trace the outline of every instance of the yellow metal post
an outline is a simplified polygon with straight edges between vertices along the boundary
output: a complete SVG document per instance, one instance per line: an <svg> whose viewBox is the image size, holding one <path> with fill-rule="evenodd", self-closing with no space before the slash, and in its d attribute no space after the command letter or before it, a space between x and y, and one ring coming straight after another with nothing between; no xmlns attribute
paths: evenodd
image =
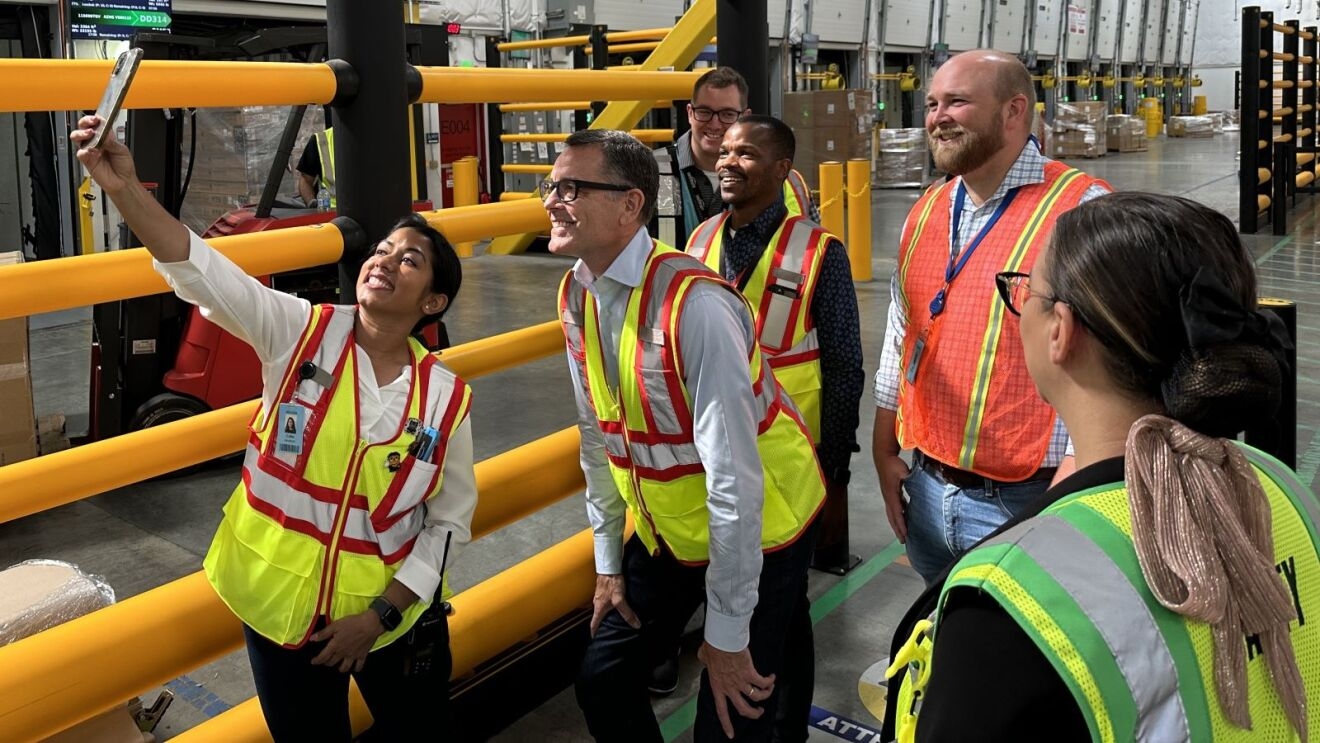
<svg viewBox="0 0 1320 743"><path fill-rule="evenodd" d="M872 226L870 164L869 159L850 159L847 164L847 222L848 228L847 245L853 281L870 281L872 277L871 256L871 240Z"/></svg>
<svg viewBox="0 0 1320 743"><path fill-rule="evenodd" d="M84 255L95 253L94 223L93 221L95 201L95 196L92 190L92 180L86 176L78 189L80 252Z"/></svg>
<svg viewBox="0 0 1320 743"><path fill-rule="evenodd" d="M478 159L469 155L453 163L452 168L454 182L452 191L455 207L474 206L478 203ZM474 243L466 241L455 243L454 247L459 257L472 257Z"/></svg>
<svg viewBox="0 0 1320 743"><path fill-rule="evenodd" d="M822 227L834 235L843 236L845 232L844 170L842 162L828 161L820 164L819 168L820 186L820 210Z"/></svg>

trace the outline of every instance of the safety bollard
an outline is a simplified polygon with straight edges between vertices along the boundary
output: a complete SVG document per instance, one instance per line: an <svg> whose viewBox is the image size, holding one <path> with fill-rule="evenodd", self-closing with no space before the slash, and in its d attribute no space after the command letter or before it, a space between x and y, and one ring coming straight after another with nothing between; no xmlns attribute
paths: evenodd
<svg viewBox="0 0 1320 743"><path fill-rule="evenodd" d="M452 193L455 207L470 206L478 204L478 161L476 157L466 156L453 163L452 170L453 184ZM461 258L473 256L474 242L466 241L454 244L457 255Z"/></svg>
<svg viewBox="0 0 1320 743"><path fill-rule="evenodd" d="M1262 421L1245 431L1243 439L1246 443L1270 454L1291 468L1296 469L1297 411L1297 354L1296 350L1297 328L1297 304L1290 300L1263 297L1258 299L1259 309L1271 312L1280 318L1286 328L1293 347L1285 353L1290 368L1285 370L1281 384L1281 397L1279 409L1271 420Z"/></svg>
<svg viewBox="0 0 1320 743"><path fill-rule="evenodd" d="M870 159L849 159L847 166L847 247L853 281L857 282L870 281L872 277L871 254L872 226Z"/></svg>
<svg viewBox="0 0 1320 743"><path fill-rule="evenodd" d="M836 161L821 162L819 167L820 185L819 209L821 216L821 226L827 231L837 236L845 235L844 170L843 164Z"/></svg>

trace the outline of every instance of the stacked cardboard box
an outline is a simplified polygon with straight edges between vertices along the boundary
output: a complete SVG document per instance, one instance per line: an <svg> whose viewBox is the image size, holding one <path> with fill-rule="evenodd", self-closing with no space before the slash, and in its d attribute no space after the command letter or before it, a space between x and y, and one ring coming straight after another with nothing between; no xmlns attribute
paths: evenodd
<svg viewBox="0 0 1320 743"><path fill-rule="evenodd" d="M34 416L28 337L28 322L26 316L0 321L0 409L5 413L0 419L0 466L37 456L37 428ZM0 253L0 265L10 265L22 262L23 256L21 252Z"/></svg>
<svg viewBox="0 0 1320 743"><path fill-rule="evenodd" d="M1167 131L1168 137L1212 138L1215 132L1215 120L1209 116L1173 116L1168 119Z"/></svg>
<svg viewBox="0 0 1320 743"><path fill-rule="evenodd" d="M900 128L896 129L882 129L878 131L878 144L876 178L877 185L882 188L911 187L921 188L928 179L929 152L926 131L920 128Z"/></svg>
<svg viewBox="0 0 1320 743"><path fill-rule="evenodd" d="M282 107L240 107L229 108L197 109L193 125L197 127L195 165L181 212L182 222L201 233L227 210L259 201L290 110ZM322 129L322 110L313 107L307 110L287 163L280 163L283 176L277 197L284 201L294 201L296 192L296 173L292 172L308 140ZM184 173L188 166L185 160Z"/></svg>
<svg viewBox="0 0 1320 743"><path fill-rule="evenodd" d="M1092 158L1104 156L1107 148L1106 137L1106 103L1098 101L1089 101L1067 104L1059 104L1055 121L1052 147L1053 157L1077 157Z"/></svg>
<svg viewBox="0 0 1320 743"><path fill-rule="evenodd" d="M796 136L796 154L793 166L802 173L811 189L818 188L819 163L830 161L845 162L853 158L871 159L871 133L873 117L872 93L868 90L830 90L789 93L784 95L784 121L793 128Z"/></svg>
<svg viewBox="0 0 1320 743"><path fill-rule="evenodd" d="M1108 115L1107 120L1107 147L1108 151L1125 152L1136 152L1147 151L1148 147L1145 132L1145 122L1140 117L1125 115Z"/></svg>

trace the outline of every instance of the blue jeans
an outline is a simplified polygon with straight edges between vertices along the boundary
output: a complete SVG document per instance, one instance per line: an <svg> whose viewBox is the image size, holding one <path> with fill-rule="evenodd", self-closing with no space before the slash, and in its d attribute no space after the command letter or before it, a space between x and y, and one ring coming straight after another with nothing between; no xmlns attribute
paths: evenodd
<svg viewBox="0 0 1320 743"><path fill-rule="evenodd" d="M642 623L641 630L630 627L615 610L606 615L588 647L576 683L576 696L592 737L600 743L660 743L662 736L646 689L651 669L676 647L687 620L705 598L705 566L682 566L668 552L652 557L636 535L625 544L623 569L626 599ZM787 652L805 656L813 647L806 589L807 575L819 519L792 544L765 555L758 586L759 598L751 620L749 648L755 669L763 675L781 675L785 670ZM759 705L765 712L757 721L742 717L730 706L729 710L737 741L770 741L783 691L777 682L774 692ZM707 674L702 672L693 737L697 743L728 741L719 725ZM792 701L808 705L812 697L812 678L800 670L800 663L794 663ZM789 719L806 721L806 713L791 709Z"/></svg>
<svg viewBox="0 0 1320 743"><path fill-rule="evenodd" d="M936 468L930 466L928 458L917 452L910 476L902 483L907 495L907 553L910 563L929 585L945 568L1000 526L1039 498L1049 488L1049 480L1042 480L1019 483L996 483L990 480L988 488L966 489L945 482Z"/></svg>

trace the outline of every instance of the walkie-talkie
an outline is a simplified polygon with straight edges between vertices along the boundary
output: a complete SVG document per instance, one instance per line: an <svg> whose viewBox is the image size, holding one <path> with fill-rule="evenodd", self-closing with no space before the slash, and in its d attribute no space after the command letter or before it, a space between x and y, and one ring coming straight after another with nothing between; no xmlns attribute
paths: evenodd
<svg viewBox="0 0 1320 743"><path fill-rule="evenodd" d="M405 638L409 648L405 659L404 676L409 677L429 676L434 670L434 663L436 651L442 638L440 629L452 608L448 602L443 600L444 573L448 552L452 537L452 532L447 532L443 550L439 584L432 601ZM447 646L448 634L447 627L443 633L443 639Z"/></svg>

